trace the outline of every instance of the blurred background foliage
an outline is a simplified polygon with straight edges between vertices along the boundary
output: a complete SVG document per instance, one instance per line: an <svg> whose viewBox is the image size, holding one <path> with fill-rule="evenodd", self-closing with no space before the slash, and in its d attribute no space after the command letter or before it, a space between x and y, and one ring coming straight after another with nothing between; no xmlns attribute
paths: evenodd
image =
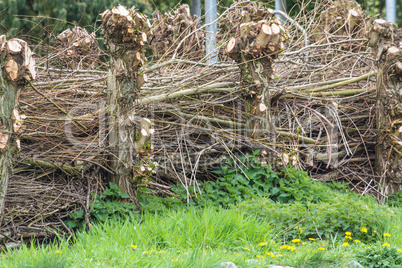
<svg viewBox="0 0 402 268"><path fill-rule="evenodd" d="M100 15L104 10L120 4L130 7L134 5L142 12L151 17L152 12L157 9L163 12L167 11L173 8L177 5L186 3L191 6L192 0L183 0L181 1L171 0L70 0L58 1L50 0L0 0L0 34L6 34L8 38L15 37L23 38L34 44L38 44L46 40L50 42L61 32L66 29L78 25L86 28L89 32L93 32L94 28L99 30L100 22ZM356 0L361 4L362 8L368 12L370 16L385 16L385 0ZM300 4L297 4L298 0L286 0L286 6L287 10L292 16L300 12ZM397 12L398 25L402 25L402 1L398 1ZM230 6L233 0L222 0L220 3L221 8ZM314 7L315 1L305 1L305 3L309 2L306 9ZM264 0L263 2L267 2L273 7L275 2ZM204 1L200 4L203 6Z"/></svg>

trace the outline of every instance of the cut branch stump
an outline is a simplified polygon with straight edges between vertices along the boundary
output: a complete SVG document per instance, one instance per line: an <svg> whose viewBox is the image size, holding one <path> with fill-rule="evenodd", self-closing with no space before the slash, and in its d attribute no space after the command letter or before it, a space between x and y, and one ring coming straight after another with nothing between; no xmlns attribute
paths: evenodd
<svg viewBox="0 0 402 268"><path fill-rule="evenodd" d="M385 193L393 193L402 189L402 74L401 70L402 54L402 30L394 24L379 19L374 21L371 29L368 33L370 46L372 46L375 60L378 69L377 78L376 126L377 132L376 156L375 167L377 177Z"/></svg>
<svg viewBox="0 0 402 268"><path fill-rule="evenodd" d="M275 128L271 114L271 100L274 92L269 87L274 71L274 61L283 49L286 38L286 33L278 18L275 17L273 10L263 8L259 3L252 2L248 2L243 5L239 5L231 11L225 19L226 24L232 25L231 31L233 34L226 46L226 54L239 64L241 75L241 84L244 89L243 96L247 121L247 131L248 136L254 139L270 136L272 142L275 138ZM238 5L235 1L234 5Z"/></svg>
<svg viewBox="0 0 402 268"><path fill-rule="evenodd" d="M35 70L35 62L33 58L33 54L25 41L18 39L7 40L4 34L0 38L0 207L1 219L3 215L5 199L8 181L12 174L13 160L20 148L19 131L22 124L22 119L17 110L19 99L20 91L26 82L34 80L36 75ZM0 219L0 229L2 221Z"/></svg>
<svg viewBox="0 0 402 268"><path fill-rule="evenodd" d="M166 12L164 17L158 9L152 14L153 22L150 40L150 45L154 55L159 60L166 59L172 56L181 40L187 38L179 48L177 55L184 59L201 60L204 56L204 39L205 31L201 30L195 31L200 28L199 20L196 16L192 16L188 4L182 5L171 13L172 12Z"/></svg>
<svg viewBox="0 0 402 268"><path fill-rule="evenodd" d="M146 75L141 73L140 68L145 62L143 48L146 42L150 24L146 16L140 13L133 7L127 10L124 6L119 5L111 10L106 10L102 15L102 26L105 39L105 43L110 55L110 69L108 75L108 83L109 91L108 96L109 130L108 142L111 153L109 166L115 172L111 176L111 181L117 184L121 190L129 195L133 203L139 208L137 197L137 189L141 179L149 173L147 160L150 154L151 149L148 141L152 133L151 122L147 119L136 117L134 112L126 114L132 107L134 102L138 97L139 88L147 81Z"/></svg>

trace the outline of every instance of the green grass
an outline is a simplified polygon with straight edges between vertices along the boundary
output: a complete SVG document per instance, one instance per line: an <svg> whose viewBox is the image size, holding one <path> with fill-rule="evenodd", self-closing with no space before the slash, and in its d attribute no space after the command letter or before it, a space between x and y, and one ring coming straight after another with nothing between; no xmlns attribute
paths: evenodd
<svg viewBox="0 0 402 268"><path fill-rule="evenodd" d="M77 232L74 238L59 238L56 242L43 246L33 242L29 245L23 245L20 249L7 252L0 261L0 267L220 267L221 262L233 262L239 267L265 267L269 264L287 265L294 267L347 267L347 263L353 260L361 261L374 267L396 267L402 258L402 253L396 250L402 248L402 216L400 207L379 206L373 198L362 197L354 193L329 190L329 201L317 203L296 202L291 204L276 203L269 199L263 198L248 200L226 209L217 206L197 207L188 207L175 200L156 198L150 198L143 204L145 212L142 216L132 215L124 219L107 221L102 224L94 224L92 231ZM258 266L248 263L248 259L260 260ZM351 232L351 240L344 237L346 232ZM389 242L391 251L381 245ZM361 232L362 228L367 228L367 233ZM385 237L383 233L389 233L391 237ZM291 241L300 238L300 243ZM349 246L344 246L343 242L348 242ZM281 249L283 245L290 247Z"/></svg>

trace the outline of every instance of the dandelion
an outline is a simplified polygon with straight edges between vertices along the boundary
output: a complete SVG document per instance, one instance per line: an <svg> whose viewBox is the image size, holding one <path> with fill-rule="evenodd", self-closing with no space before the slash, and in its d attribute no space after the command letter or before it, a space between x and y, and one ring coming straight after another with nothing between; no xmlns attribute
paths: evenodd
<svg viewBox="0 0 402 268"><path fill-rule="evenodd" d="M62 254L62 252L58 250L54 253L61 254Z"/></svg>
<svg viewBox="0 0 402 268"><path fill-rule="evenodd" d="M262 242L258 244L260 247L266 246L268 244L266 242Z"/></svg>
<svg viewBox="0 0 402 268"><path fill-rule="evenodd" d="M390 244L389 243L386 243L382 244L382 248L383 247L387 246L390 247Z"/></svg>
<svg viewBox="0 0 402 268"><path fill-rule="evenodd" d="M392 236L388 233L384 233L384 236L386 237L390 237Z"/></svg>
<svg viewBox="0 0 402 268"><path fill-rule="evenodd" d="M245 250L250 251L250 249L245 247L244 248Z"/></svg>
<svg viewBox="0 0 402 268"><path fill-rule="evenodd" d="M283 257L283 254L278 254L279 257Z"/></svg>
<svg viewBox="0 0 402 268"><path fill-rule="evenodd" d="M282 249L286 249L290 246L284 245L283 245L279 248Z"/></svg>
<svg viewBox="0 0 402 268"><path fill-rule="evenodd" d="M162 250L163 251L159 251L159 253L166 253L166 251Z"/></svg>
<svg viewBox="0 0 402 268"><path fill-rule="evenodd" d="M402 250L401 249L397 249L398 252L402 252Z"/></svg>
<svg viewBox="0 0 402 268"><path fill-rule="evenodd" d="M172 260L172 261L177 262L178 260L175 256Z"/></svg>
<svg viewBox="0 0 402 268"><path fill-rule="evenodd" d="M313 238L307 238L311 241L315 241L315 239Z"/></svg>
<svg viewBox="0 0 402 268"><path fill-rule="evenodd" d="M325 250L325 248L323 247L319 247L318 250Z"/></svg>
<svg viewBox="0 0 402 268"><path fill-rule="evenodd" d="M360 232L361 231L363 233L367 233L368 230L365 228L361 228Z"/></svg>
<svg viewBox="0 0 402 268"><path fill-rule="evenodd" d="M350 245L346 242L345 241L342 245L342 246L346 246L345 247Z"/></svg>
<svg viewBox="0 0 402 268"><path fill-rule="evenodd" d="M376 230L373 230L373 233L377 233Z"/></svg>
<svg viewBox="0 0 402 268"><path fill-rule="evenodd" d="M275 244L275 241L273 240L270 241L272 242L270 243Z"/></svg>
<svg viewBox="0 0 402 268"><path fill-rule="evenodd" d="M351 232L345 232L346 237L347 236L351 236Z"/></svg>
<svg viewBox="0 0 402 268"><path fill-rule="evenodd" d="M299 239L293 239L292 242L295 243L301 242L301 240Z"/></svg>
<svg viewBox="0 0 402 268"><path fill-rule="evenodd" d="M136 249L137 247L137 245L130 245L131 248Z"/></svg>
<svg viewBox="0 0 402 268"><path fill-rule="evenodd" d="M266 255L274 258L276 257L273 253L267 252Z"/></svg>
<svg viewBox="0 0 402 268"><path fill-rule="evenodd" d="M306 245L308 243L306 242L302 242L302 245Z"/></svg>
<svg viewBox="0 0 402 268"><path fill-rule="evenodd" d="M148 254L150 252L148 251L143 251L143 254Z"/></svg>
<svg viewBox="0 0 402 268"><path fill-rule="evenodd" d="M345 239L349 239L352 240L352 237L350 236L345 236Z"/></svg>
<svg viewBox="0 0 402 268"><path fill-rule="evenodd" d="M359 240L354 240L355 243L361 243L361 241Z"/></svg>
<svg viewBox="0 0 402 268"><path fill-rule="evenodd" d="M292 251L296 251L296 247L295 249L293 246L289 246L291 247L288 247L288 250Z"/></svg>

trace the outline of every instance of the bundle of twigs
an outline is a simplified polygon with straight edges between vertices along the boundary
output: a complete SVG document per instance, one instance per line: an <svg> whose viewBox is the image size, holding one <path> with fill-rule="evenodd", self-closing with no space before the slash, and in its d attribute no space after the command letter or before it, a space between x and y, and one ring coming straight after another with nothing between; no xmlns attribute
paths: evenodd
<svg viewBox="0 0 402 268"><path fill-rule="evenodd" d="M156 129L151 141L153 148L153 160L159 164L156 174L142 185L170 195L169 185L179 183L187 187L197 187L197 180L214 179L212 171L223 163L225 154L236 159L236 155L260 149L262 154L271 154L277 159L274 165L292 164L309 171L313 178L320 180L347 180L357 192L379 195L375 188L373 165L375 135L374 122L375 96L375 78L372 58L364 37L357 39L346 31L335 39L327 37L338 34L325 32L325 40L315 41L319 21L314 20L324 7L318 4L316 9L308 15L302 13L295 19L284 24L290 41L276 61L275 73L270 88L272 95L271 106L275 129L274 138L258 138L248 135L247 120L251 115L246 113L241 95L244 89L240 82L240 69L232 60L209 66L206 62L177 58L173 55L165 61L146 65L141 69L148 77L148 82L142 86L138 99L133 105L136 115L151 119ZM105 174L112 172L107 162L108 149L106 139L108 132L107 119L109 115L106 103L106 72L102 70L69 71L49 67L56 57L40 60L37 82L28 86L21 96L21 114L25 114L24 131L21 137L21 150L14 178L10 181L5 216L3 224L8 236L14 237L19 233L11 226L26 226L39 228L62 221L67 216L66 212L80 206L88 206L88 184L91 191L100 185ZM36 203L31 209L29 202L21 202L22 195ZM230 36L221 36L222 40L229 40ZM20 187L27 182L31 187ZM15 209L17 202L20 206L17 213Z"/></svg>

